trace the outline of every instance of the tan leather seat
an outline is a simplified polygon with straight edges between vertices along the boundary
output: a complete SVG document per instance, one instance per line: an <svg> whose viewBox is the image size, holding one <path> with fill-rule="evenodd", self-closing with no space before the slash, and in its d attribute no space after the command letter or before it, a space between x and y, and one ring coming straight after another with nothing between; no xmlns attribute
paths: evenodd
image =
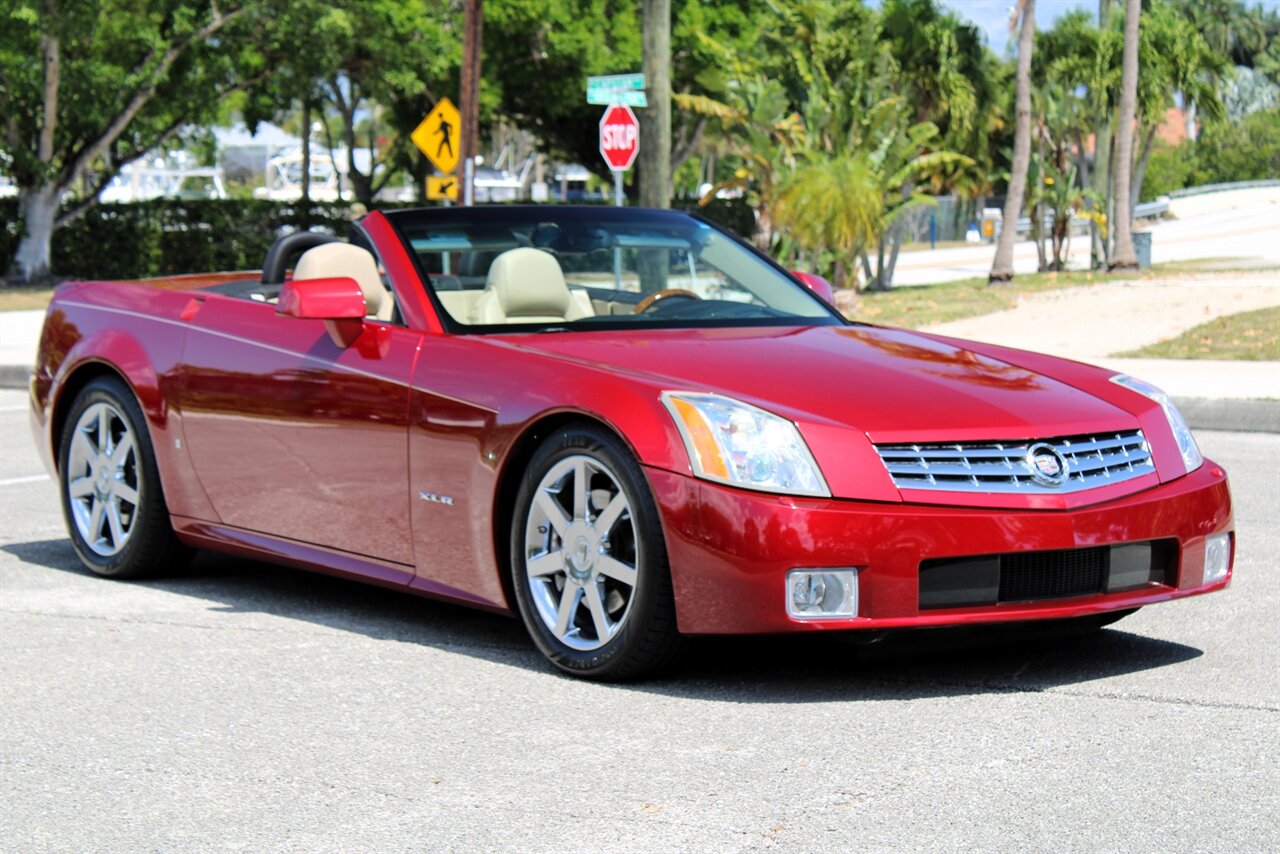
<svg viewBox="0 0 1280 854"><path fill-rule="evenodd" d="M394 313L394 297L384 286L373 255L365 249L345 243L328 243L308 249L300 258L294 272L294 280L340 277L350 277L358 283L365 298L366 316L388 322Z"/></svg>
<svg viewBox="0 0 1280 854"><path fill-rule="evenodd" d="M530 247L521 247L504 252L494 259L489 269L485 288L475 305L472 316L472 324L540 323L573 321L593 314L589 301L576 298L566 285L563 273L556 259L550 253Z"/></svg>

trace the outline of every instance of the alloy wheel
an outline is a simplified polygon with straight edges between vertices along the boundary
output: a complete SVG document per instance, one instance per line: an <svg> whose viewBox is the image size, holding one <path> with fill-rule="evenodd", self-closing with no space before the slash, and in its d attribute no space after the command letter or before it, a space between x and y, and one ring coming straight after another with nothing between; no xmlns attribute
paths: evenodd
<svg viewBox="0 0 1280 854"><path fill-rule="evenodd" d="M524 545L529 587L539 618L556 639L570 649L586 652L601 648L616 636L628 619L636 592L640 555L632 509L615 473L600 460L583 454L563 458L550 468L539 482L526 518Z"/></svg>

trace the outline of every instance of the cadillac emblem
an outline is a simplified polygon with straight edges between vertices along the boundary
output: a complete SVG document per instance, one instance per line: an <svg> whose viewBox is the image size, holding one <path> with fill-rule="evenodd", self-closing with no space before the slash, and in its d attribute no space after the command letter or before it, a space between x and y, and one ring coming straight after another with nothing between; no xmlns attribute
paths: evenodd
<svg viewBox="0 0 1280 854"><path fill-rule="evenodd" d="M1067 461L1057 449L1047 443L1036 443L1030 447L1024 459L1024 463L1035 483L1047 487L1060 487L1066 483L1069 473Z"/></svg>

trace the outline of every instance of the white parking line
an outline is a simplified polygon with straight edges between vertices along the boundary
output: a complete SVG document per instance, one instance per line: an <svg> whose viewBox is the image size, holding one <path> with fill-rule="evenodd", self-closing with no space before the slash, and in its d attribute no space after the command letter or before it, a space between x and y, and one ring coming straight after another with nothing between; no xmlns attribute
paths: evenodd
<svg viewBox="0 0 1280 854"><path fill-rule="evenodd" d="M27 411L28 407L24 405L17 406L6 406L0 407L0 413L22 412Z"/></svg>
<svg viewBox="0 0 1280 854"><path fill-rule="evenodd" d="M0 487L48 480L50 476L46 474L19 477L4 479L0 479Z"/></svg>

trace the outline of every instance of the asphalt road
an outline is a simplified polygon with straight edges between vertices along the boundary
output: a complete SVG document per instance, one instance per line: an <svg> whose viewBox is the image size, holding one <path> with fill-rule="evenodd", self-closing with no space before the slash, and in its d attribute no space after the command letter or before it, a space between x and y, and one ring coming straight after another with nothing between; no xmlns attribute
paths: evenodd
<svg viewBox="0 0 1280 854"><path fill-rule="evenodd" d="M540 661L515 621L299 572L206 555L179 577L142 584L101 581L81 570L64 535L53 482L40 479L19 391L0 396L0 846L4 850L603 850L1276 850L1280 843L1280 603L1275 582L1280 541L1280 434L1202 433L1202 446L1233 475L1240 545L1236 581L1226 593L1149 608L1094 636L931 636L862 649L828 640L742 639L698 643L670 679L615 688L561 678Z"/></svg>

